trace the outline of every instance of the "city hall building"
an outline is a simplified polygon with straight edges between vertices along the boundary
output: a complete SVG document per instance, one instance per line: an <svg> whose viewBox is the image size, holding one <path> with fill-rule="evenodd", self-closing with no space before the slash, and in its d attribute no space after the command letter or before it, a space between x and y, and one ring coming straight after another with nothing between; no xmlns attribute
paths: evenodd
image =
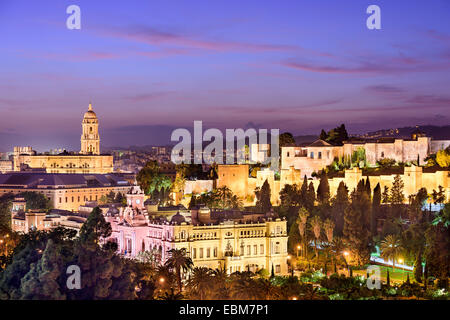
<svg viewBox="0 0 450 320"><path fill-rule="evenodd" d="M143 204L146 196L135 186L127 195L128 203L127 207L112 211L106 214L107 221L111 223L113 232L106 241L112 241L118 244L118 253L130 258L138 258L141 253L148 251L158 254L160 263L164 263L170 255L168 251L172 249L186 249L196 267L206 267L214 269L224 269L229 273L267 269L270 273L273 268L275 274L288 274L288 248L287 221L278 217L272 212L264 214L260 213L236 211L212 210L206 207L198 207L191 210L187 213L177 213L169 217L158 219L150 218Z"/></svg>

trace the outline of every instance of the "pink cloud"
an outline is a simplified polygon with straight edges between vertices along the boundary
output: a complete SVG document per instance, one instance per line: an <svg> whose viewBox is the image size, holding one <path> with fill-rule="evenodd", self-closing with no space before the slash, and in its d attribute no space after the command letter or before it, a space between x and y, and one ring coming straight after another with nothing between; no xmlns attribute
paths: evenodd
<svg viewBox="0 0 450 320"><path fill-rule="evenodd" d="M175 46L188 48L222 52L231 51L257 52L276 51L292 51L301 49L301 47L289 45L259 44L221 40L209 40L201 39L201 37L195 36L172 32L162 31L154 28L138 26L125 29L110 31L100 31L100 34L116 38L157 46Z"/></svg>

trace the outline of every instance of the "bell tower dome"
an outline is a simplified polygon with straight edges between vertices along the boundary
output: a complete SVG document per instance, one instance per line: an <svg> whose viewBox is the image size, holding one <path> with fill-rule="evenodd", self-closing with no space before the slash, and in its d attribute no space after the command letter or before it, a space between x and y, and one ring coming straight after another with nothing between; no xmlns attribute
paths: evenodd
<svg viewBox="0 0 450 320"><path fill-rule="evenodd" d="M92 108L92 104L89 103L88 111L84 115L82 122L81 148L80 153L83 154L87 154L100 155L100 141L98 127L98 119L95 113Z"/></svg>

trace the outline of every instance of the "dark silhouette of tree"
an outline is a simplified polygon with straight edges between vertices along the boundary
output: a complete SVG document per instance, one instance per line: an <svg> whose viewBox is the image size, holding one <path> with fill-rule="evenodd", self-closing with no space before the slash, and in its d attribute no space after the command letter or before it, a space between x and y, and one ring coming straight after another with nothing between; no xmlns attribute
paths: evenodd
<svg viewBox="0 0 450 320"><path fill-rule="evenodd" d="M192 273L187 283L188 292L191 299L195 299L204 300L211 296L213 292L214 281L213 276L212 270L208 268L204 267L195 267L192 271Z"/></svg>
<svg viewBox="0 0 450 320"><path fill-rule="evenodd" d="M328 137L328 136L324 129L322 129L320 134L319 139L326 141L326 140Z"/></svg>
<svg viewBox="0 0 450 320"><path fill-rule="evenodd" d="M305 174L299 193L299 205L305 207L307 207L306 202L308 190L308 181L306 176Z"/></svg>
<svg viewBox="0 0 450 320"><path fill-rule="evenodd" d="M315 201L316 199L316 195L313 183L311 182L310 182L306 196L305 202L305 206L308 211L309 211L313 210Z"/></svg>
<svg viewBox="0 0 450 320"><path fill-rule="evenodd" d="M295 140L292 134L288 132L286 132L281 134L280 133L279 140L279 146L281 147L286 146L291 144L295 144Z"/></svg>
<svg viewBox="0 0 450 320"><path fill-rule="evenodd" d="M381 188L379 183L378 183L375 188L373 194L372 202L371 219L371 226L370 231L371 229L371 235L374 236L377 234L377 222L380 215L381 201L382 196L381 193Z"/></svg>
<svg viewBox="0 0 450 320"><path fill-rule="evenodd" d="M382 202L383 204L387 204L390 203L390 199L389 188L386 186L385 185L382 195Z"/></svg>
<svg viewBox="0 0 450 320"><path fill-rule="evenodd" d="M166 266L175 270L178 286L179 291L181 294L182 288L181 271L182 269L185 273L193 267L193 263L187 252L185 248L180 249L172 249L168 251L170 256L166 262Z"/></svg>
<svg viewBox="0 0 450 320"><path fill-rule="evenodd" d="M348 206L349 202L348 190L344 182L342 180L338 187L336 195L332 201L332 214L333 220L335 224L335 231L337 235L341 236L343 232L344 224L344 213Z"/></svg>
<svg viewBox="0 0 450 320"><path fill-rule="evenodd" d="M431 225L425 233L426 242L425 249L425 256L428 274L436 277L439 281L439 286L442 288L448 288L448 280L450 273L449 267L450 255L450 240L448 227L444 227L444 223L441 222L436 225Z"/></svg>
<svg viewBox="0 0 450 320"><path fill-rule="evenodd" d="M369 230L367 229L366 216L366 212L370 210L371 205L366 192L362 192L354 191L351 196L351 202L344 214L344 229L343 233L345 242L349 247L348 249L352 252L358 265L363 265L370 259L369 236Z"/></svg>
<svg viewBox="0 0 450 320"><path fill-rule="evenodd" d="M266 179L261 188L256 194L257 199L256 206L257 210L261 212L265 213L269 212L272 207L271 200L270 201L271 195L271 191L270 186L267 180Z"/></svg>
<svg viewBox="0 0 450 320"><path fill-rule="evenodd" d="M330 200L330 189L327 176L325 172L324 174L321 175L320 181L317 192L317 199L319 203L320 204L324 205L328 205Z"/></svg>

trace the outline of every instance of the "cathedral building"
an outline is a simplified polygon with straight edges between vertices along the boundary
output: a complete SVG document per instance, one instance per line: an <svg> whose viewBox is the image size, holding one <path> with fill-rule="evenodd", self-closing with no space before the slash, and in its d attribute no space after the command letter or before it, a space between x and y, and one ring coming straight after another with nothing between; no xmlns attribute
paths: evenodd
<svg viewBox="0 0 450 320"><path fill-rule="evenodd" d="M103 174L112 173L114 169L113 162L113 156L109 155L101 154L100 149L99 122L96 113L93 111L92 104L89 104L88 111L85 112L82 122L81 149L79 153L69 153L65 152L57 155L45 154L38 154L30 147L14 147L14 171L45 171L48 173L66 173L97 174Z"/></svg>

